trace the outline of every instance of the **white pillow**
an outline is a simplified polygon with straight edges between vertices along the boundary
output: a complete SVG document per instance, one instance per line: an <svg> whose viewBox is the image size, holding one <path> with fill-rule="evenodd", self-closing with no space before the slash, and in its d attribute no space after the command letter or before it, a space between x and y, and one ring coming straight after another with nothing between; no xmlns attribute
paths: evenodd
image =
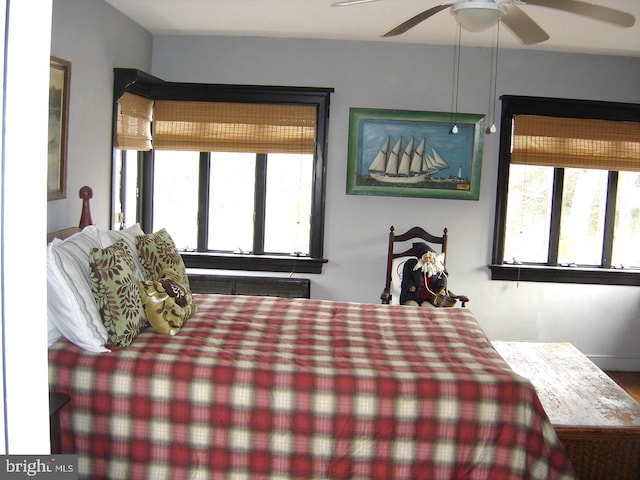
<svg viewBox="0 0 640 480"><path fill-rule="evenodd" d="M416 258L411 256L407 256L405 257L400 257L393 259L392 263L391 280L391 288L390 286L392 296L390 304L393 305L399 305L401 289L401 285L404 263L411 258Z"/></svg>
<svg viewBox="0 0 640 480"><path fill-rule="evenodd" d="M48 325L48 345L50 346L63 336L62 335L50 318L48 318L47 327Z"/></svg>
<svg viewBox="0 0 640 480"><path fill-rule="evenodd" d="M98 227L88 226L82 231L64 240L54 239L48 247L47 270L47 282L48 292L47 303L48 321L52 323L62 335L75 344L84 349L95 352L104 352L109 351L105 346L108 336L92 293L89 269L89 252L91 248L102 248L98 233Z"/></svg>
<svg viewBox="0 0 640 480"><path fill-rule="evenodd" d="M138 255L135 243L135 236L145 235L145 232L141 228L139 223L137 223L123 230L108 230L98 229L98 235L103 248L109 247L111 245L122 239L126 242L132 252L134 261L136 266L136 270L139 276L139 280L143 281L146 280L143 268Z"/></svg>

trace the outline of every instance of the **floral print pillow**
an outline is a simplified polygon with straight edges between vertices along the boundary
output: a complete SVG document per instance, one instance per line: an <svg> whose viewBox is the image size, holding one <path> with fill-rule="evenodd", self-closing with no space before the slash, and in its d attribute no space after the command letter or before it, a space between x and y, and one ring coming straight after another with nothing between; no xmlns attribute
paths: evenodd
<svg viewBox="0 0 640 480"><path fill-rule="evenodd" d="M176 272L170 269L166 269L162 271L159 279L140 282L142 301L147 319L158 332L174 335L178 333L184 322L194 314L197 310L192 294L188 287L181 283L179 276Z"/></svg>

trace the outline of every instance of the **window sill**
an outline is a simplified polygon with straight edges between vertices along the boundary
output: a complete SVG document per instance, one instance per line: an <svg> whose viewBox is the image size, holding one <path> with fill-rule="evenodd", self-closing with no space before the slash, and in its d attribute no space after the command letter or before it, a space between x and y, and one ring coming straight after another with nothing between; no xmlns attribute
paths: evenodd
<svg viewBox="0 0 640 480"><path fill-rule="evenodd" d="M187 252L180 252L186 267L197 269L211 269L257 271L306 273L318 274L322 273L322 266L329 260L307 257L264 255L222 254Z"/></svg>
<svg viewBox="0 0 640 480"><path fill-rule="evenodd" d="M491 271L491 280L521 281L563 283L590 284L640 286L640 270L622 269L608 269L577 267L557 267L547 266L492 264L487 266Z"/></svg>

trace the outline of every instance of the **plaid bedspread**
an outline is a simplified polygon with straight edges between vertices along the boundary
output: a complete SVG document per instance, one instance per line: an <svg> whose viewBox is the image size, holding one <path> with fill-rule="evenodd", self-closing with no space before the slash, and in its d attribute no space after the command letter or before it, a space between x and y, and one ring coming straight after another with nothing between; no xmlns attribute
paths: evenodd
<svg viewBox="0 0 640 480"><path fill-rule="evenodd" d="M197 297L199 311L176 336L161 335L147 328L130 346L99 355L86 352L63 340L50 347L50 389L70 394L71 402L61 411L63 453L78 453L80 478L93 479L385 479L574 479L573 469L530 383L513 373L493 348L469 309L437 309L267 297L202 295Z"/></svg>

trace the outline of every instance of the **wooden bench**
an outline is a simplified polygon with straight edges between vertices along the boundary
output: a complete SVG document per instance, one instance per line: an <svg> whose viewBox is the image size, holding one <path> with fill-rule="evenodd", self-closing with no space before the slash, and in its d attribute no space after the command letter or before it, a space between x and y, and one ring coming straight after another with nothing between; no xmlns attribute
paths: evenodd
<svg viewBox="0 0 640 480"><path fill-rule="evenodd" d="M493 341L494 347L516 373L528 379L535 387L541 402L559 437L566 449L580 480L599 480L604 479L619 480L640 478L640 404L570 343L538 343Z"/></svg>

